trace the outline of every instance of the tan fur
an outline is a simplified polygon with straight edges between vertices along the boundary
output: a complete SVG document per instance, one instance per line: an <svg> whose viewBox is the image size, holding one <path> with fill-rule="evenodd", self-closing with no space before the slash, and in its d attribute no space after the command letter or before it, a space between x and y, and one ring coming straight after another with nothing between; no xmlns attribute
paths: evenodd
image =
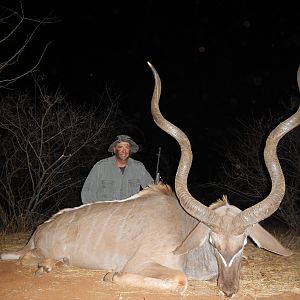
<svg viewBox="0 0 300 300"><path fill-rule="evenodd" d="M212 203L209 207L214 210L220 207L224 206L229 205L229 203L226 195L223 195L222 199L218 199L216 202Z"/></svg>
<svg viewBox="0 0 300 300"><path fill-rule="evenodd" d="M155 193L160 193L167 196L171 196L176 197L175 194L170 186L166 184L164 184L160 182L161 183L155 184L150 185L143 190L140 195L144 196L145 195L149 195L149 194L154 192Z"/></svg>

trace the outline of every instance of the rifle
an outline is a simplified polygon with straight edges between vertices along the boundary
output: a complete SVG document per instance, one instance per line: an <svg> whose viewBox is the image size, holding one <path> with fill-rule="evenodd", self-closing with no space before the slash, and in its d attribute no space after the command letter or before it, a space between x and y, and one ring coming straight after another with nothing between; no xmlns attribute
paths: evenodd
<svg viewBox="0 0 300 300"><path fill-rule="evenodd" d="M157 163L155 177L155 184L158 184L160 180L159 165L160 158L161 154L161 148L160 146L157 154L158 158L157 159Z"/></svg>

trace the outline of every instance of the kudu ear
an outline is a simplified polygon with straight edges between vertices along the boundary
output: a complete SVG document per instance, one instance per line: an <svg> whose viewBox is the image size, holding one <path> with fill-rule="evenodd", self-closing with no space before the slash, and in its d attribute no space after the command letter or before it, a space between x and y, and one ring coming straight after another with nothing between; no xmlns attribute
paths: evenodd
<svg viewBox="0 0 300 300"><path fill-rule="evenodd" d="M250 237L255 243L258 247L262 248L277 254L285 256L289 256L293 253L288 249L281 245L281 243L272 235L267 231L260 225L258 224L254 224L254 225L248 228L247 230Z"/></svg>
<svg viewBox="0 0 300 300"><path fill-rule="evenodd" d="M211 229L204 224L200 222L191 232L187 237L182 243L181 245L176 248L173 252L173 254L177 255L181 255L186 253L198 247L201 247L208 238L210 230Z"/></svg>

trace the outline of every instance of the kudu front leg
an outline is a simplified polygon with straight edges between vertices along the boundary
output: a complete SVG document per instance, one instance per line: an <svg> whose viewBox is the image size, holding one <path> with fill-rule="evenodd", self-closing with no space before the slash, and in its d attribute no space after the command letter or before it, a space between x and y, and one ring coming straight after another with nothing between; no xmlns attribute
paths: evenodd
<svg viewBox="0 0 300 300"><path fill-rule="evenodd" d="M167 290L173 292L179 293L183 293L186 289L188 285L188 281L184 273L180 271L166 267L156 263L150 263L143 267L143 269L135 272L128 272L124 271L120 272L110 272L105 275L104 281L110 281L116 283L120 285L124 285L136 287L140 288L160 290Z"/></svg>

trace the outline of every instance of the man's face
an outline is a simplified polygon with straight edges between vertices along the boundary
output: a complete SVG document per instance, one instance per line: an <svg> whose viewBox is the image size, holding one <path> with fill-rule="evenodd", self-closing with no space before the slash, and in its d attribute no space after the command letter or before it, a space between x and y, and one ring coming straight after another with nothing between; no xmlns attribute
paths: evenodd
<svg viewBox="0 0 300 300"><path fill-rule="evenodd" d="M114 152L117 158L118 159L123 160L127 160L129 158L131 151L131 145L127 142L119 142L114 148Z"/></svg>

